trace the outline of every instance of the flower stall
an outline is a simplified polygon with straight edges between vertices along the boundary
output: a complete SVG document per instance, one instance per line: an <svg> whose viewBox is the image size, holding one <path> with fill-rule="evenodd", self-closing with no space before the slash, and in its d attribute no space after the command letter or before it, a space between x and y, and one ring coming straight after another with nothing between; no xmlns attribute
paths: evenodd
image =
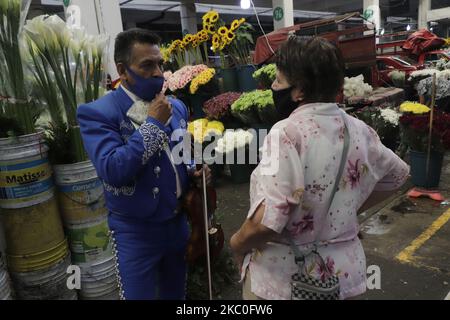
<svg viewBox="0 0 450 320"><path fill-rule="evenodd" d="M164 88L166 93L173 94L185 102L186 105L190 107L193 118L196 119L200 118L204 116L203 109L203 103L218 93L217 82L215 78L215 69L211 68L203 64L197 65L188 65L181 68L173 73L169 72L164 72L165 80Z"/></svg>
<svg viewBox="0 0 450 320"><path fill-rule="evenodd" d="M404 113L400 116L401 137L402 145L409 150L409 155L411 167L411 175L413 184L418 187L431 188L438 188L441 172L443 156L444 152L450 149L450 114L435 110L432 117L431 109L424 105L419 103L406 101L400 107L400 112ZM428 159L428 151L430 151L430 155Z"/></svg>

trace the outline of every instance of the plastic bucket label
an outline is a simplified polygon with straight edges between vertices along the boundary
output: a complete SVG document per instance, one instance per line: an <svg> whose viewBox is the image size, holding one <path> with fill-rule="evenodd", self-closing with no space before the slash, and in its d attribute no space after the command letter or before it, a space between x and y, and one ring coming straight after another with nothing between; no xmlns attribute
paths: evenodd
<svg viewBox="0 0 450 320"><path fill-rule="evenodd" d="M53 190L52 171L47 159L32 160L34 161L11 163L0 162L0 207L8 209L21 208L37 204L46 201L53 195Z"/></svg>
<svg viewBox="0 0 450 320"><path fill-rule="evenodd" d="M77 224L86 223L107 216L107 210L105 204L103 186L100 179L96 178L96 179L65 185L58 185L60 205L63 218L66 224Z"/></svg>
<svg viewBox="0 0 450 320"><path fill-rule="evenodd" d="M108 226L106 220L104 220L97 224L73 225L65 229L68 236L72 254L72 260L74 264L92 262L100 259L101 258L112 254L112 244L110 240Z"/></svg>

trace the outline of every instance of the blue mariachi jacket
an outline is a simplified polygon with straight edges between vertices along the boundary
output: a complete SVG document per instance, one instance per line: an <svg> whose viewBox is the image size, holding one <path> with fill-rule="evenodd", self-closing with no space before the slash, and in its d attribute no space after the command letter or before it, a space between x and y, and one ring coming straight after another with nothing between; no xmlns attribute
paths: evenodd
<svg viewBox="0 0 450 320"><path fill-rule="evenodd" d="M119 89L91 103L79 106L77 116L81 131L85 148L98 173L99 178L103 181L107 208L120 219L132 219L129 221L163 222L176 216L177 198L176 176L171 163L164 149L164 145L169 142L172 149L176 143L170 143L169 139L173 130L180 129L186 130L186 125L188 118L188 112L186 107L181 101L169 98L173 108L173 116L169 126L164 125L152 117L148 117L145 123L136 130L131 121L126 114L134 102L123 89ZM188 167L184 164L176 166L183 192L188 186Z"/></svg>

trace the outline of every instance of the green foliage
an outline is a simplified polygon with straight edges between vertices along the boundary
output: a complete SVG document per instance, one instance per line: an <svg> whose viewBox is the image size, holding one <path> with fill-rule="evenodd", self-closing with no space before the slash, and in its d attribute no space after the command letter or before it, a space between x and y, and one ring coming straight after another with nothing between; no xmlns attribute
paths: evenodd
<svg viewBox="0 0 450 320"><path fill-rule="evenodd" d="M252 25L248 23L243 23L235 32L235 38L232 42L229 50L232 57L236 64L237 65L248 65L252 63L252 59L250 53L252 46L253 48L254 42L253 37L251 33L254 29Z"/></svg>
<svg viewBox="0 0 450 320"><path fill-rule="evenodd" d="M233 113L237 113L251 109L258 110L271 106L275 105L274 104L273 98L271 90L256 90L246 93L242 94L240 98L233 103L231 109Z"/></svg>
<svg viewBox="0 0 450 320"><path fill-rule="evenodd" d="M274 64L269 64L255 71L253 75L253 78L259 82L261 86L267 89L269 89L276 78L276 65Z"/></svg>

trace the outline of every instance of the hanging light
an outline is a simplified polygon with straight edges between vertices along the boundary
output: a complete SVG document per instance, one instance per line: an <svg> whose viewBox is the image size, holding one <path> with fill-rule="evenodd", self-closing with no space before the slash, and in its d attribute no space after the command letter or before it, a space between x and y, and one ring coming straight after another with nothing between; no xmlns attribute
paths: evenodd
<svg viewBox="0 0 450 320"><path fill-rule="evenodd" d="M251 4L250 0L241 0L240 4L241 8L245 10L250 8Z"/></svg>
<svg viewBox="0 0 450 320"><path fill-rule="evenodd" d="M380 32L381 35L384 35L385 34L385 30L383 27Z"/></svg>
<svg viewBox="0 0 450 320"><path fill-rule="evenodd" d="M411 29L411 25L408 24L406 28L407 31L410 31Z"/></svg>

